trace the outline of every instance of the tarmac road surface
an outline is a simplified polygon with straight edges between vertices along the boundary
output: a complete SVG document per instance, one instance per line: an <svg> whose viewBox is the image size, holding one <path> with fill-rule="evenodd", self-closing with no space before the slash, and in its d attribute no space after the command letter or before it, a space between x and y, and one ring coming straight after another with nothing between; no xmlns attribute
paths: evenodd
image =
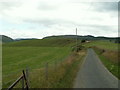
<svg viewBox="0 0 120 90"><path fill-rule="evenodd" d="M118 88L118 79L110 73L102 63L99 58L98 58L96 54L93 50L94 49L89 48L91 49L88 49L87 55L83 63L82 64L82 65L79 71L76 79L74 84L74 88Z"/></svg>

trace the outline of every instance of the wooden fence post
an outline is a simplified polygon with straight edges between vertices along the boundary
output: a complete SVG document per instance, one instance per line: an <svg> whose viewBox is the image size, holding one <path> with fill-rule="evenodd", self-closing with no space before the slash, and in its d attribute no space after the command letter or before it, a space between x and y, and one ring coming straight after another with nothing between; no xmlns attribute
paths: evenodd
<svg viewBox="0 0 120 90"><path fill-rule="evenodd" d="M25 81L26 89L28 90L29 89L26 77L25 72L23 69L23 76Z"/></svg>
<svg viewBox="0 0 120 90"><path fill-rule="evenodd" d="M26 77L28 85L29 87L29 70L27 66L26 71Z"/></svg>
<svg viewBox="0 0 120 90"><path fill-rule="evenodd" d="M12 90L15 85L23 78L23 75L21 76L10 86L9 86L7 90Z"/></svg>
<svg viewBox="0 0 120 90"><path fill-rule="evenodd" d="M22 90L24 90L24 77L22 77L21 82L22 86Z"/></svg>
<svg viewBox="0 0 120 90"><path fill-rule="evenodd" d="M45 77L47 81L48 79L48 63L47 61L45 68Z"/></svg>

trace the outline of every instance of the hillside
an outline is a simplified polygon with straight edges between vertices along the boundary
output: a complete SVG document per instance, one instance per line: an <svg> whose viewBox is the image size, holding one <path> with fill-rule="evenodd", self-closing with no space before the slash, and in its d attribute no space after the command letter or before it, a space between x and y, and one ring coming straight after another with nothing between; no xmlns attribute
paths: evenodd
<svg viewBox="0 0 120 90"><path fill-rule="evenodd" d="M91 35L81 36L78 35L77 38L80 39L93 40L109 40L114 41L118 39L120 38L114 37L102 37L104 36L95 37ZM44 37L44 39L49 38L70 38L75 39L76 37L76 35L60 35L58 36L52 36Z"/></svg>
<svg viewBox="0 0 120 90"><path fill-rule="evenodd" d="M55 84L51 84L49 87L58 87L56 88L63 87L72 87L72 86L75 74L76 75L78 67L81 62L83 56L85 52L82 51L81 55L79 54L80 55L79 60L75 59L78 58L78 55L73 53L71 49L71 46L75 44L75 39L57 38L48 38L46 39L27 40L13 41L15 42L5 43L3 45L3 63L2 63L4 67L2 68L3 72L2 74L3 78L3 87L6 88L8 87L20 76L23 69L26 69L26 67L30 68L29 72L30 80L31 81L29 85L33 88L39 88L44 87L44 88L48 87L49 84L50 83L54 83ZM46 83L46 78L44 78L44 75L46 63L48 63L49 71L48 83ZM18 84L18 88L19 87L22 85ZM58 70L60 72L57 72ZM55 71L56 69L57 71ZM69 75L68 73L69 71Z"/></svg>
<svg viewBox="0 0 120 90"><path fill-rule="evenodd" d="M12 47L16 46L27 47L25 46L30 47L56 47L61 46L59 47L68 46L74 45L75 40L71 39L59 38L55 39L57 38L49 38L47 39L43 39L29 40L22 40L9 43L5 44L2 45L5 46L11 46Z"/></svg>
<svg viewBox="0 0 120 90"><path fill-rule="evenodd" d="M13 39L7 36L2 35L2 42L12 42L10 43L4 44L4 46L48 46L46 47L53 46L53 47L60 46L69 46L74 45L74 44L76 40L76 35L66 35L52 36L45 37L42 39L37 39L33 38L27 39L21 39L23 38L19 39L15 39L13 43L12 40L13 42ZM109 40L111 42L119 43L119 41L120 43L119 38L113 37L114 38L106 37L96 37L89 35L85 36L77 36L78 40L78 43L80 43L80 40Z"/></svg>
<svg viewBox="0 0 120 90"><path fill-rule="evenodd" d="M15 41L13 39L9 37L4 35L0 35L0 41L4 42L3 43Z"/></svg>

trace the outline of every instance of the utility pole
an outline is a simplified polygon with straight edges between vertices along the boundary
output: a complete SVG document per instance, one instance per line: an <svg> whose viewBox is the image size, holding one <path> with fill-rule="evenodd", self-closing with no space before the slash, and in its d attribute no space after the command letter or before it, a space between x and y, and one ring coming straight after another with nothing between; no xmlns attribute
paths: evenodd
<svg viewBox="0 0 120 90"><path fill-rule="evenodd" d="M76 30L76 53L77 51L77 44L78 40L77 39L77 27Z"/></svg>

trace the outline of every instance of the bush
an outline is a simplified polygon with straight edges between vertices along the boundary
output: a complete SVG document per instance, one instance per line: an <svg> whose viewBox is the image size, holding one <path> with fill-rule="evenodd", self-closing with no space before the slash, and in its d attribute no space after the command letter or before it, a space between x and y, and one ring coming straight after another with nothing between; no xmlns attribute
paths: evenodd
<svg viewBox="0 0 120 90"><path fill-rule="evenodd" d="M81 45L77 45L77 49L76 46L72 47L72 51L77 51L77 52L83 49L85 47Z"/></svg>
<svg viewBox="0 0 120 90"><path fill-rule="evenodd" d="M82 43L86 42L86 40L81 40L81 44Z"/></svg>

